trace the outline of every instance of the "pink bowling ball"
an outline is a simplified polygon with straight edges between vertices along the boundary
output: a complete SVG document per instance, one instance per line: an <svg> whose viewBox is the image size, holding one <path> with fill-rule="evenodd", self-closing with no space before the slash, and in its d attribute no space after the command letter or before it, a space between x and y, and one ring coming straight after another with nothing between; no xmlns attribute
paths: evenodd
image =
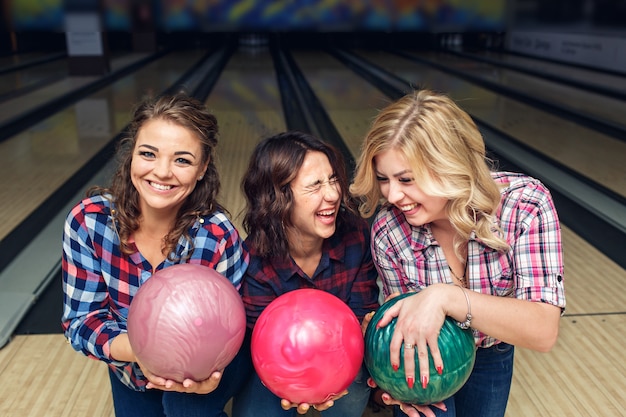
<svg viewBox="0 0 626 417"><path fill-rule="evenodd" d="M129 310L127 323L129 342L138 359L149 371L158 376L181 382L187 378L197 381L206 380L215 370L223 370L235 357L243 342L246 325L245 310L240 295L231 282L212 268L195 264L177 264L158 271L140 287L133 299Z"/></svg>
<svg viewBox="0 0 626 417"><path fill-rule="evenodd" d="M342 300L327 292L314 289L300 289L283 294L270 303L260 315L253 330L251 343L252 361L260 379L269 390L279 397L295 403L319 404L344 391L354 380L362 365L364 353L364 341L359 321L350 308Z"/></svg>

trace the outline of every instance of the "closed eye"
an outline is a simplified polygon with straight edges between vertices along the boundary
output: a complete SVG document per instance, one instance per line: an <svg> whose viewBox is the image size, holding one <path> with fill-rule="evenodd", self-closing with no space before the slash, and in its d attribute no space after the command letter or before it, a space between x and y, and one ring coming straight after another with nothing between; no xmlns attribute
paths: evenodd
<svg viewBox="0 0 626 417"><path fill-rule="evenodd" d="M309 192L316 192L320 190L322 186L322 182L320 181L318 181L313 184L312 184L305 188L306 191Z"/></svg>

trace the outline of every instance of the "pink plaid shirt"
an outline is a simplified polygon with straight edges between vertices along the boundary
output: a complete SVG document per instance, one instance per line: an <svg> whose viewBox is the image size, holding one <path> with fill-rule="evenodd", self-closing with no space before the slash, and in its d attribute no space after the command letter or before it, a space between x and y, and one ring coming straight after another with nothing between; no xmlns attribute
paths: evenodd
<svg viewBox="0 0 626 417"><path fill-rule="evenodd" d="M540 181L520 174L505 172L492 173L495 182L506 187L501 190L502 197L496 215L505 239L512 248L506 253L500 253L486 246L472 234L468 246L468 265L467 276L469 288L475 292L547 303L565 308L565 297L563 279L563 263L559 220L550 193ZM377 213L372 228L372 250L373 258L383 283L384 296L396 292L418 291L432 283L453 283L443 251L431 233L430 224L415 228L407 223L402 212L393 206L386 205ZM479 332L474 331L478 347L489 347L500 341Z"/></svg>

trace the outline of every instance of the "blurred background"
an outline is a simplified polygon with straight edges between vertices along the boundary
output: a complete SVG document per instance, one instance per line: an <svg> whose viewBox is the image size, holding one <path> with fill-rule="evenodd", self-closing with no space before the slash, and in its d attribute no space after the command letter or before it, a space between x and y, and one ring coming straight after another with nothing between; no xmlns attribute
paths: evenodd
<svg viewBox="0 0 626 417"><path fill-rule="evenodd" d="M2 19L0 23L0 49L2 53L71 47L70 42L87 41L86 29L103 34L106 49L149 48L176 42L192 42L222 33L266 33L270 32L297 33L299 42L314 41L321 36L333 34L350 41L385 42L391 37L416 44L438 42L449 45L467 43L493 47L505 47L510 50L547 56L573 62L585 62L618 70L624 70L623 61L611 62L624 50L626 0L309 0L274 1L270 0L2 0ZM92 14L92 18L82 30L76 28L76 15L81 20ZM386 35L378 39L374 35Z"/></svg>

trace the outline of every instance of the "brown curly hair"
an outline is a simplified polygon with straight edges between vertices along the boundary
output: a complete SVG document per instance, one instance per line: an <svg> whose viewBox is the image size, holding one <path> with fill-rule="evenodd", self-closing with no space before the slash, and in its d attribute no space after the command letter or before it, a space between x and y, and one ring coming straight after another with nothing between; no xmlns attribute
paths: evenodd
<svg viewBox="0 0 626 417"><path fill-rule="evenodd" d="M96 186L88 190L88 196L99 194L111 199L115 207L112 214L120 241L121 251L127 255L133 252L129 242L130 236L138 229L140 215L139 196L131 180L130 171L133 152L139 131L147 121L159 119L174 123L195 133L201 144L202 152L201 163L210 162L202 180L198 182L195 188L180 209L174 227L164 238L164 249L170 258L181 236L186 237L193 246L193 241L189 236L189 230L199 217L208 215L217 209L225 210L216 200L220 190L220 181L215 162L218 139L218 126L216 117L207 110L203 103L182 93L173 95L165 95L154 98L148 98L136 106L132 121L124 131L121 139L117 146L117 168L108 188Z"/></svg>

